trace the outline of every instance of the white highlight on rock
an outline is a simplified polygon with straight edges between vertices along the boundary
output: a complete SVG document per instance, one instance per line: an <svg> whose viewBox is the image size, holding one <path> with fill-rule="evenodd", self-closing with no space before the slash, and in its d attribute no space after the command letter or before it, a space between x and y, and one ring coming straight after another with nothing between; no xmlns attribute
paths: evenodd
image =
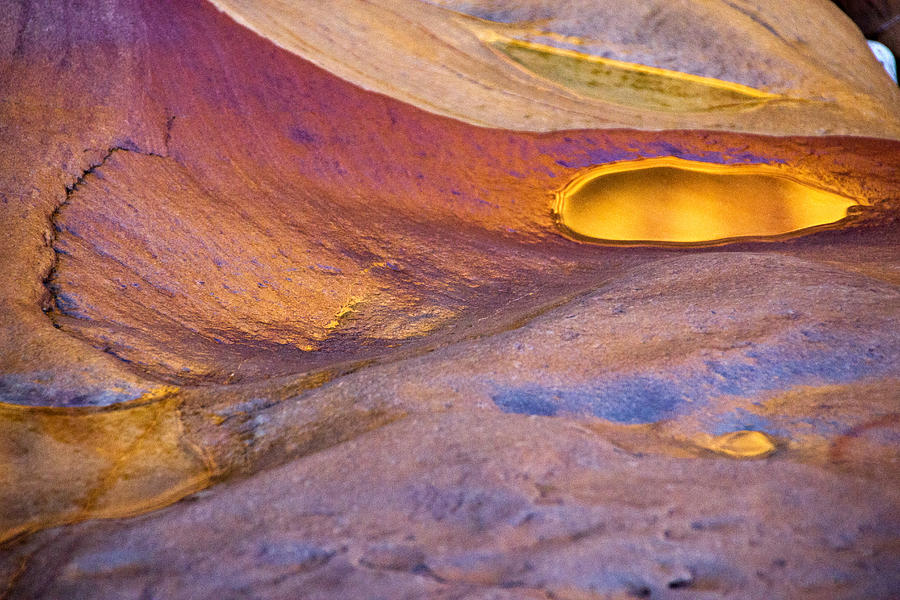
<svg viewBox="0 0 900 600"><path fill-rule="evenodd" d="M897 67L895 58L890 49L880 42L871 40L867 40L870 48L875 56L885 69L894 82L898 82Z"/></svg>

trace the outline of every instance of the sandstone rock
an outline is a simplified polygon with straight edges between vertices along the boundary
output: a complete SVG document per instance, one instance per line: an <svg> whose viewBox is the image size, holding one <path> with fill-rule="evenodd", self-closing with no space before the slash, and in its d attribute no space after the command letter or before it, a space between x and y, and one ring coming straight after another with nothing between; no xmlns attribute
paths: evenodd
<svg viewBox="0 0 900 600"><path fill-rule="evenodd" d="M487 126L537 131L583 128L708 129L775 134L849 134L897 137L896 108L900 93L883 74L854 24L829 1L817 0L801 7L773 0L746 5L727 1L622 3L611 0L562 3L539 0L523 2L475 2L451 0L342 1L338 8L311 1L292 2L232 0L215 0L215 4L241 23L283 47L359 85L444 115ZM549 51L560 49L634 65L666 69L670 86L682 80L681 73L753 87L772 96L744 111L734 106L672 114L637 109L633 102L622 103L597 100L570 86L555 86L536 71L492 51L485 42L498 39L536 42Z"/></svg>
<svg viewBox="0 0 900 600"><path fill-rule="evenodd" d="M897 390L900 377L897 91L867 77L878 68L855 29L828 3L759 3L752 9L731 2L622 4L410 2L273 3L120 0L101 10L40 1L15 3L0 22L0 225L0 368L1 596L5 598L622 598L633 597L888 598L898 586ZM807 236L742 241L719 247L617 247L583 244L564 236L553 214L555 196L569 181L600 165L658 157L720 165L757 165L852 200L847 218ZM599 65L624 77L653 76L655 96L585 94L583 73ZM748 96L740 108L696 111L674 92L701 89L700 100ZM737 433L771 442L751 459L724 442ZM725 30L747 43L724 54ZM524 64L545 55L553 69Z"/></svg>

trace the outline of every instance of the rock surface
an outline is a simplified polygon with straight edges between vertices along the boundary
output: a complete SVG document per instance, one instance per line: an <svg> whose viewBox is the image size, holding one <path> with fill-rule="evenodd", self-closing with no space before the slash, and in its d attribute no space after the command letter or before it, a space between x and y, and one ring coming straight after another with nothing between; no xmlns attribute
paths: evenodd
<svg viewBox="0 0 900 600"><path fill-rule="evenodd" d="M0 598L755 598L889 598L900 585L900 333L900 152L897 91L864 79L878 64L849 67L864 44L827 2L809 2L810 19L780 3L668 3L644 40L601 18L606 3L589 3L590 18L575 18L556 3L400 2L406 21L386 40L384 3L295 4L290 22L270 3L215 2L238 20L266 17L250 31L205 1L120 1L87 9L51 1L15 3L0 22L0 223L7 234L0 239ZM703 248L602 247L562 237L551 213L554 192L587 167L659 155L722 164L761 163L861 201L860 210L835 228L804 237ZM833 90L833 101L783 109L763 106L727 117L603 107L517 72L519 109L503 101L453 118L406 89L419 80L392 72L407 59L434 66L471 46L473 22L563 49L573 35L591 39L580 50L802 96ZM678 25L686 20L710 35L718 24L746 34L754 69L707 60L714 46L694 56ZM510 65L480 45L460 61L490 94L511 95L496 74ZM824 22L847 44L826 60L817 33ZM341 38L354 44L294 47L283 39ZM524 125L520 108L544 102L540 126ZM356 35L371 45L349 73ZM378 20L363 28L359 11L373 11ZM433 94L447 83L435 70Z"/></svg>
<svg viewBox="0 0 900 600"><path fill-rule="evenodd" d="M897 137L899 129L895 110L900 94L868 51L856 26L829 0L808 1L801 7L776 0L686 2L652 1L625 3L609 0L561 3L544 0L489 2L458 0L343 0L339 9L310 0L293 2L234 0L213 0L217 7L273 42L359 85L435 112L472 123L515 130L544 131L581 128L708 129L773 134L815 135L825 133ZM499 36L648 67L742 84L775 96L746 110L735 107L671 114L638 110L633 104L597 101L569 86L558 87L491 50L485 42Z"/></svg>

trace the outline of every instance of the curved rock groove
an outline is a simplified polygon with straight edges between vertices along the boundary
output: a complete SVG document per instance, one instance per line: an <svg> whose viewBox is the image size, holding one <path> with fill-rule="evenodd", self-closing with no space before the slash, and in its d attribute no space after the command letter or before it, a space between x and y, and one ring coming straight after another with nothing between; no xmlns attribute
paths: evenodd
<svg viewBox="0 0 900 600"><path fill-rule="evenodd" d="M141 59L167 78L138 82L153 87L166 122L163 145L171 158L118 151L74 189L67 205L57 214L59 263L51 278L59 309L53 317L61 328L116 356L155 379L180 384L231 383L313 371L349 361L379 359L402 350L430 347L480 333L487 321L514 322L526 314L632 266L661 256L661 251L609 252L559 239L551 213L553 191L583 169L628 159L673 156L716 163L765 162L791 166L807 179L833 178L839 162L842 175L830 184L853 195L862 186L888 188L893 171L887 163L872 178L870 157L886 151L870 142L803 138L766 138L697 131L642 132L623 130L529 133L484 129L429 114L407 104L359 89L255 36L209 6L199 4L168 11L164 6L145 7L147 25L164 43ZM837 156L833 149L849 145L854 152ZM202 40L201 50L184 40Z"/></svg>

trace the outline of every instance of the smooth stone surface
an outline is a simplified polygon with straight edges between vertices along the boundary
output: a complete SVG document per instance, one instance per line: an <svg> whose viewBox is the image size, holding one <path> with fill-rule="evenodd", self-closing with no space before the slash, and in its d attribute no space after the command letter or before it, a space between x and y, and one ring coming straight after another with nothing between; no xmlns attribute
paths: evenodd
<svg viewBox="0 0 900 600"><path fill-rule="evenodd" d="M896 392L900 345L891 327L898 285L817 263L766 253L715 252L669 259L634 269L618 280L492 337L451 345L415 358L359 370L282 401L236 403L225 394L200 414L186 415L201 443L215 452L215 462L248 473L151 515L117 522L91 522L43 532L8 548L3 564L11 571L24 560L9 597L228 598L252 593L260 597L475 598L563 598L694 597L888 598L899 581L890 544L900 531L897 515L900 459L897 454ZM740 461L708 452L713 438L741 429L759 429L779 438L780 452L762 460ZM497 403L498 390L537 389L556 412L535 409L527 395L516 415ZM606 403L617 386L630 386L617 405ZM563 390L580 390L574 402ZM622 379L627 364L636 374ZM205 403L196 393L187 403Z"/></svg>
<svg viewBox="0 0 900 600"><path fill-rule="evenodd" d="M685 30L712 44L726 29L753 42L733 65L756 88L812 94L835 89L835 103L811 99L802 120L792 108L685 119L654 111L582 112L573 96L526 127L508 103L487 103L512 129L490 129L441 115L409 97L367 91L244 28L206 2L115 0L101 10L49 1L13 3L0 17L0 303L0 391L6 427L26 424L0 443L4 465L15 465L0 518L34 528L167 506L132 518L83 521L23 535L0 546L0 597L11 598L590 598L890 598L897 586L900 340L896 328L900 281L900 143L891 140L897 89L866 83L875 63L854 61L861 44L839 21L791 18L789 2L747 13L724 2L668 4L643 39L595 40L581 50L602 54L601 42L632 62L657 57L657 66L728 80L730 64L686 55ZM869 204L840 229L775 243L744 243L711 249L609 248L579 244L560 235L552 215L553 194L576 175L600 165L646 157L670 157L720 164L767 164ZM500 10L453 2L413 4L404 21L382 12L380 21L427 53L421 29L401 27L422 13L443 15L427 27L487 18L527 34L539 13L553 32L583 35L605 19L578 6L535 2ZM748 462L709 451L716 438L741 430L765 432L778 450ZM494 53L466 24L466 41L517 82L519 108L546 101L544 85ZM301 14L327 39L354 40L358 27L320 27L382 5L347 1ZM128 421L143 401L163 392L169 403L156 419ZM832 26L846 44L822 59L818 30ZM209 489L174 485L199 469ZM453 39L437 45L470 64ZM629 36L613 19L597 31ZM363 58L378 61L385 47L372 44ZM62 427L40 420L44 414L63 414ZM491 94L510 91L485 74ZM616 2L615 20L635 16ZM533 36L536 43L560 45L560 38ZM554 131L578 121L593 129ZM838 131L877 137L827 136Z"/></svg>
<svg viewBox="0 0 900 600"><path fill-rule="evenodd" d="M897 503L897 489L823 466L798 463L790 458L743 462L725 459L679 458L658 454L651 448L625 449L568 420L452 412L441 415L419 415L309 457L218 488L148 517L118 523L94 522L42 534L15 551L30 564L9 598L236 598L251 595L268 598L541 598L835 598L888 598L899 582L891 546L900 526L884 509Z"/></svg>
<svg viewBox="0 0 900 600"><path fill-rule="evenodd" d="M514 130L549 131L584 128L701 129L800 135L838 134L897 138L900 133L897 109L900 91L886 79L853 22L828 0L816 0L799 6L777 0L757 0L752 6L725 0L674 3L664 0L624 3L617 0L485 2L462 0L345 0L334 6L311 0L213 0L217 7L261 36L355 84L436 113L478 125ZM490 48L498 37L654 68L741 85L777 98L743 111L740 106L695 109L681 114L648 109L639 102L615 102L583 91L591 82L576 67L576 81L560 86L558 67L553 81Z"/></svg>

